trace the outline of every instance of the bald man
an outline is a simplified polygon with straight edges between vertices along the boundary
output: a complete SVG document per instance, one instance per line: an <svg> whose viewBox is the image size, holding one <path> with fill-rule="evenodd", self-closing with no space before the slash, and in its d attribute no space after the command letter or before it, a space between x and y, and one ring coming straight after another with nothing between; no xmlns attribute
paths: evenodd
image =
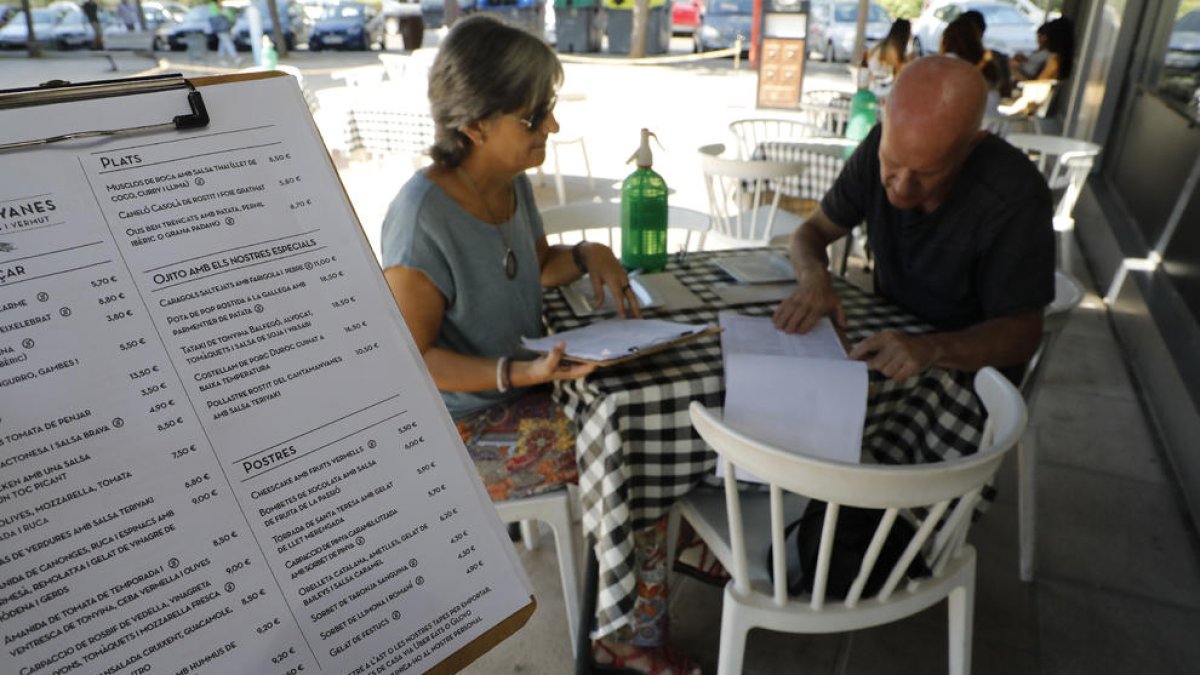
<svg viewBox="0 0 1200 675"><path fill-rule="evenodd" d="M826 247L865 219L869 244L875 257L874 292L936 327L936 332L916 336L888 330L854 344L849 355L895 381L909 378L933 366L972 371L993 365L1015 381L1041 339L1042 310L1054 297L1054 243L1051 196L1043 177L1022 152L980 128L987 97L987 84L974 66L953 57L933 56L914 61L900 73L884 110L883 119L859 146L820 206L791 236L791 258L798 278L798 289L777 308L773 322L783 331L805 333L824 315L844 326L845 314L832 283Z"/></svg>

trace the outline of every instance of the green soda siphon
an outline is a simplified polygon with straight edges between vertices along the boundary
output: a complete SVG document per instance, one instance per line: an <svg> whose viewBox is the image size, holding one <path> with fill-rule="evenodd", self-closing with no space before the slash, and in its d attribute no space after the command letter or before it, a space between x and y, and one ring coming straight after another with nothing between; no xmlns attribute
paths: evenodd
<svg viewBox="0 0 1200 675"><path fill-rule="evenodd" d="M641 131L641 146L628 161L637 160L637 170L628 176L623 183L621 194L621 263L627 269L640 269L646 272L655 272L663 270L667 261L667 186L663 178L651 168L653 160L648 138L655 135L644 127Z"/></svg>

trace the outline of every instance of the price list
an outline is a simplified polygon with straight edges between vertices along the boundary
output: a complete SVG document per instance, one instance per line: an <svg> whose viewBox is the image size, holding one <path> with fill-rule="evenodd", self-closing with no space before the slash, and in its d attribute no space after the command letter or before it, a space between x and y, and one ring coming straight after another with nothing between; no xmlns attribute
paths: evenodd
<svg viewBox="0 0 1200 675"><path fill-rule="evenodd" d="M153 134L51 152L0 154L0 173L18 177L0 186L0 633L0 672L9 673L368 673L419 672L436 664L529 602L529 592L479 482L402 323L309 119L297 114L295 83L276 78L205 88L213 123L203 132ZM120 110L112 105L54 105L66 120ZM179 105L165 93L143 96L149 115Z"/></svg>

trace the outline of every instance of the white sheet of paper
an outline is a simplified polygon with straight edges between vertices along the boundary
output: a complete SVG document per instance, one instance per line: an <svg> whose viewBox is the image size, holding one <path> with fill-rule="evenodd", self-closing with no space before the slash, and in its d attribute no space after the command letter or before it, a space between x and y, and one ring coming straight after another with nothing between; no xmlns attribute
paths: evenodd
<svg viewBox="0 0 1200 675"><path fill-rule="evenodd" d="M540 338L522 338L523 345L531 351L548 352L560 341L566 343L566 355L592 361L603 361L623 357L683 337L704 331L709 326L702 324L688 324L652 319L610 319L579 328Z"/></svg>
<svg viewBox="0 0 1200 675"><path fill-rule="evenodd" d="M735 353L725 355L726 398L723 417L729 425L756 439L780 448L820 458L856 464L860 457L867 396L867 369L865 363L857 361L805 358L758 354ZM751 474L738 470L738 479L765 482Z"/></svg>
<svg viewBox="0 0 1200 675"><path fill-rule="evenodd" d="M829 318L825 317L807 334L790 334L777 330L769 317L747 316L730 311L722 311L719 315L719 322L723 330L721 337L723 354L746 353L829 359L846 359L846 353Z"/></svg>

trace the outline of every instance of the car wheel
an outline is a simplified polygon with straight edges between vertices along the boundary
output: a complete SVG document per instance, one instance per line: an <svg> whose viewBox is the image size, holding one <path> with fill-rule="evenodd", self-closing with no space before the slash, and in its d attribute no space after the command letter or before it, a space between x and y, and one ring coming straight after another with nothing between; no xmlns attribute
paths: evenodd
<svg viewBox="0 0 1200 675"><path fill-rule="evenodd" d="M836 51L833 43L831 41L826 44L823 60L829 63L832 63L836 61Z"/></svg>
<svg viewBox="0 0 1200 675"><path fill-rule="evenodd" d="M315 42L309 41L309 50L314 52L318 52L322 50L322 46L320 42Z"/></svg>

